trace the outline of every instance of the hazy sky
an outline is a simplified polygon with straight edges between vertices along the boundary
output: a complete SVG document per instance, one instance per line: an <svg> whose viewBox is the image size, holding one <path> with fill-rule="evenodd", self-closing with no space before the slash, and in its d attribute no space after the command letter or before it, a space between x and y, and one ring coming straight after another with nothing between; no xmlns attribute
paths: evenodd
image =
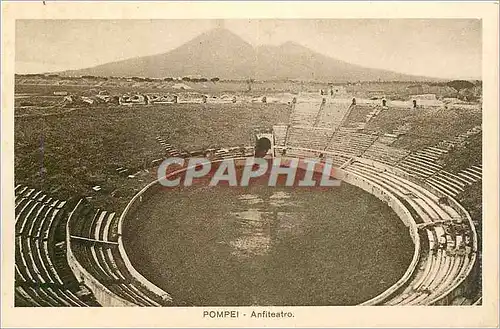
<svg viewBox="0 0 500 329"><path fill-rule="evenodd" d="M218 25L223 25L253 45L278 44L292 40L323 54L355 64L418 75L447 78L481 78L481 21L469 19L429 19L425 20L395 19L264 20L247 20L41 20L17 20L16 25L16 73L34 73L88 67L109 62L138 56L156 54L172 50L200 34Z"/></svg>

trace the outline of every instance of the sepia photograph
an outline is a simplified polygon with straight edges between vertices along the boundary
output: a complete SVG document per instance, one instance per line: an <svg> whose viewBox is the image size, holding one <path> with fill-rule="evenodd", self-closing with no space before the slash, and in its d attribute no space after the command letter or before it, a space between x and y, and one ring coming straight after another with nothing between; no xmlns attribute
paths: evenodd
<svg viewBox="0 0 500 329"><path fill-rule="evenodd" d="M484 204L483 164L485 156L483 19L475 17L411 18L360 18L352 17L316 18L136 18L132 16L119 18L22 18L14 20L12 84L12 184L2 181L2 191L12 190L12 213L2 220L12 222L11 241L12 276L13 308L150 307L196 310L197 320L297 318L296 307L363 306L448 306L452 309L479 308L484 304Z"/></svg>

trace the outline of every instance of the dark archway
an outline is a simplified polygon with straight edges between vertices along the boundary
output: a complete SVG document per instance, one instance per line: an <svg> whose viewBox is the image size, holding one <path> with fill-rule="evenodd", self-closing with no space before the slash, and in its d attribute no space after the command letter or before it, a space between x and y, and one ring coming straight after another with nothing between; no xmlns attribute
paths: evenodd
<svg viewBox="0 0 500 329"><path fill-rule="evenodd" d="M255 150L255 156L258 157L264 157L268 152L271 148L271 142L268 138L264 137L262 137L256 141Z"/></svg>

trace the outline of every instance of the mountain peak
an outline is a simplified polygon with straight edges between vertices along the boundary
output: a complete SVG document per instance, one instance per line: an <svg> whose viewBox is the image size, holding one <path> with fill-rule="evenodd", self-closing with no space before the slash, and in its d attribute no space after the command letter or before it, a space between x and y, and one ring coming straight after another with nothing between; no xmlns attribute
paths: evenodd
<svg viewBox="0 0 500 329"><path fill-rule="evenodd" d="M303 50L311 51L310 49L296 42L292 41L286 41L280 45L280 48L284 49Z"/></svg>
<svg viewBox="0 0 500 329"><path fill-rule="evenodd" d="M180 77L190 75L197 75L207 77L219 77L223 79L245 79L251 77L261 80L290 78L309 80L313 77L317 80L328 81L385 80L415 80L415 77L389 71L365 68L347 63L318 53L294 41L289 41L277 46L272 45L254 47L236 34L222 26L218 26L205 32L175 49L162 54L140 57L114 62L80 70L63 72L64 75L128 76L136 76L162 78L167 77Z"/></svg>
<svg viewBox="0 0 500 329"><path fill-rule="evenodd" d="M187 43L196 42L222 42L225 44L243 44L251 46L249 43L244 40L239 36L231 31L223 27L216 27L212 29L205 32L189 42Z"/></svg>

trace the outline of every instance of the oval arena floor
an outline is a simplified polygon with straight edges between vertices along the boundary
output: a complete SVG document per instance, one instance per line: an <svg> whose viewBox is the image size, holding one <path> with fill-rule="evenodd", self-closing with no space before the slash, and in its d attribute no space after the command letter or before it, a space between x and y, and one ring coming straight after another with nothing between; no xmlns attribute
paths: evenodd
<svg viewBox="0 0 500 329"><path fill-rule="evenodd" d="M134 267L150 281L171 295L176 303L187 305L354 305L374 297L384 291L401 278L411 262L414 246L407 229L394 212L375 197L352 185L344 183L339 187L332 187L320 193L316 190L256 185L248 187L186 187L162 190L143 202L136 212L128 216L123 228L124 247Z"/></svg>

